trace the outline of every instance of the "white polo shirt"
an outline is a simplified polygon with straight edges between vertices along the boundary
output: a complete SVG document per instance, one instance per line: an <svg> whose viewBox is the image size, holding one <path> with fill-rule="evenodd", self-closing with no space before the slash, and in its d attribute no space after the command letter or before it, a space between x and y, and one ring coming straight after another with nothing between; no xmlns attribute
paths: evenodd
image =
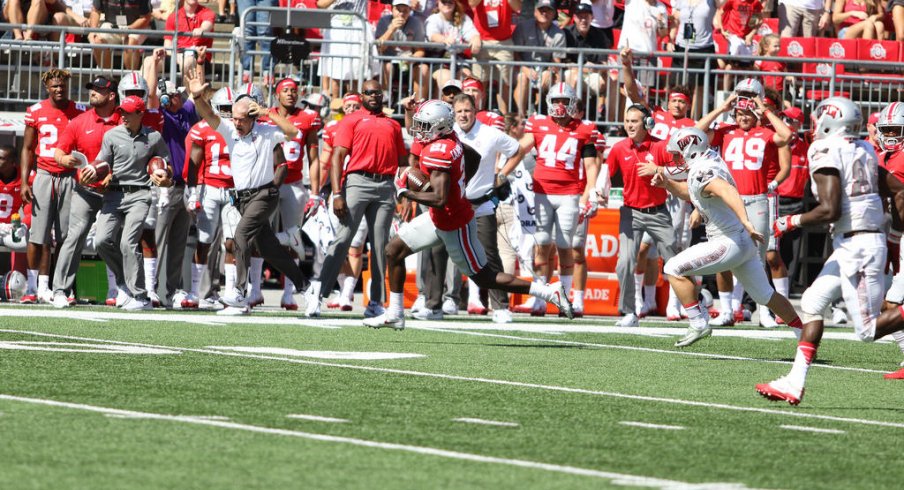
<svg viewBox="0 0 904 490"><path fill-rule="evenodd" d="M275 146L286 141L286 136L279 127L256 122L248 135L241 137L238 133L233 122L222 118L217 130L224 138L228 146L233 179L235 184L235 190L244 190L257 188L272 182L274 177L274 168L273 151Z"/></svg>
<svg viewBox="0 0 904 490"><path fill-rule="evenodd" d="M520 150L518 141L495 128L476 121L471 129L466 134L456 123L455 131L460 141L474 149L482 156L479 167L466 186L466 198L471 199L477 199L486 195L492 188L494 184L497 164L501 165ZM494 213L494 204L489 201L480 205L475 212L475 217L486 216ZM504 158L499 162L501 154Z"/></svg>

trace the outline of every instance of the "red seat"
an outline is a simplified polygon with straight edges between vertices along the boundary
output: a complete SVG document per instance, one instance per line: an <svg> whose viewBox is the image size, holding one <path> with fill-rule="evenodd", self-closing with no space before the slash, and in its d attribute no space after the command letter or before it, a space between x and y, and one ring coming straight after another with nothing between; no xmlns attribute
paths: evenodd
<svg viewBox="0 0 904 490"><path fill-rule="evenodd" d="M788 37L783 37L780 41L780 51L779 55L783 57L796 58L816 58L816 38ZM816 63L803 63L802 73L817 73L816 67ZM812 77L805 77L806 80L812 80Z"/></svg>
<svg viewBox="0 0 904 490"><path fill-rule="evenodd" d="M816 43L816 52L818 58L825 58L841 60L848 59L857 59L858 46L857 40L850 39L817 38ZM832 75L832 65L828 63L819 63L816 67L816 73L823 75ZM838 63L834 65L836 74L844 74L844 65Z"/></svg>
<svg viewBox="0 0 904 490"><path fill-rule="evenodd" d="M815 102L819 102L827 98L835 96L850 98L850 92L838 91L833 92L828 90L807 90L806 93L806 97L808 101Z"/></svg>
<svg viewBox="0 0 904 490"><path fill-rule="evenodd" d="M901 42L860 39L856 41L858 45L857 52L857 59L865 61L871 61L897 63L904 52L901 48Z"/></svg>

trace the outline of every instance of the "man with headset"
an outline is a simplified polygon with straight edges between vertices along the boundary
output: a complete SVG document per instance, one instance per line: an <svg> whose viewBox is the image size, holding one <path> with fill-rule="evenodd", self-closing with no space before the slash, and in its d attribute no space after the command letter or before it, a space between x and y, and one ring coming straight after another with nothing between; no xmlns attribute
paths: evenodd
<svg viewBox="0 0 904 490"><path fill-rule="evenodd" d="M610 178L621 172L624 183L624 204L620 209L619 234L619 252L616 271L620 285L619 296L619 309L625 316L615 325L629 327L638 325L638 317L635 308L634 273L638 251L644 231L653 238L665 262L677 253L676 235L673 228L671 217L666 205L667 192L651 184L652 177L638 175L638 171L643 164L650 162L660 166L669 166L672 158L666 150L666 142L657 140L649 134L655 123L648 109L639 103L627 107L623 124L628 137L613 145L607 158Z"/></svg>

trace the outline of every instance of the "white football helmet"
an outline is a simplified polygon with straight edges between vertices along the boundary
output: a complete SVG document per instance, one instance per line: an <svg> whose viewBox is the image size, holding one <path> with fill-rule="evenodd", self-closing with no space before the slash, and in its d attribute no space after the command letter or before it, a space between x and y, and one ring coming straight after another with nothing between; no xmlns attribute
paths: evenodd
<svg viewBox="0 0 904 490"><path fill-rule="evenodd" d="M814 139L826 139L832 137L857 138L863 121L861 110L856 104L846 97L830 97L819 104L811 115Z"/></svg>
<svg viewBox="0 0 904 490"><path fill-rule="evenodd" d="M126 74L120 81L118 85L118 92L120 101L124 100L127 96L134 95L139 96L146 104L149 91L148 85L145 79L141 73L137 71L133 71Z"/></svg>
<svg viewBox="0 0 904 490"><path fill-rule="evenodd" d="M756 113L757 106L753 99L758 96L762 100L765 96L765 90L761 82L754 78L746 78L737 83L735 88L735 92L738 96L735 102L735 109L746 110Z"/></svg>
<svg viewBox="0 0 904 490"><path fill-rule="evenodd" d="M879 119L876 123L876 127L878 140L882 149L886 151L893 152L900 151L904 146L904 103L898 102L894 102L883 109L879 115Z"/></svg>
<svg viewBox="0 0 904 490"><path fill-rule="evenodd" d="M260 105L264 106L264 98L262 90L256 85L251 83L247 83L242 85L235 90L235 98L237 99L243 95L247 95L251 97L254 101Z"/></svg>
<svg viewBox="0 0 904 490"><path fill-rule="evenodd" d="M17 302L25 294L27 286L27 278L20 272L14 270L0 276L0 301Z"/></svg>
<svg viewBox="0 0 904 490"><path fill-rule="evenodd" d="M550 88L546 95L547 111L547 116L555 118L562 118L568 116L573 117L577 113L578 105L577 97L575 91L570 85L563 83L557 83ZM553 100L566 99L569 101L565 104L554 104Z"/></svg>
<svg viewBox="0 0 904 490"><path fill-rule="evenodd" d="M222 118L232 118L232 108L235 98L235 94L231 88L224 86L215 92L211 98L210 103L215 112Z"/></svg>
<svg viewBox="0 0 904 490"><path fill-rule="evenodd" d="M420 105L412 119L412 125L410 131L414 138L423 143L429 142L454 132L454 120L452 106L439 100L429 100Z"/></svg>
<svg viewBox="0 0 904 490"><path fill-rule="evenodd" d="M311 93L303 99L303 103L312 110L319 113L322 120L326 120L329 116L331 111L330 104L331 98L321 93Z"/></svg>
<svg viewBox="0 0 904 490"><path fill-rule="evenodd" d="M681 155L683 162L676 161L676 167L679 172L686 171L689 165L696 160L707 153L709 149L709 144L708 135L696 127L690 126L675 131L669 139L666 148L669 153Z"/></svg>

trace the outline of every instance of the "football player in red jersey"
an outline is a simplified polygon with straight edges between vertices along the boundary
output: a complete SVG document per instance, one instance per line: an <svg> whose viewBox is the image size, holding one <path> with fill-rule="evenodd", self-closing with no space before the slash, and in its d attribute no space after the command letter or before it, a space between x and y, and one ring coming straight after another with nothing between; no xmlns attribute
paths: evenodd
<svg viewBox="0 0 904 490"><path fill-rule="evenodd" d="M53 68L44 73L41 78L49 97L29 107L26 112L24 139L20 160L21 198L25 204L32 203L32 222L27 253L28 267L28 287L26 293L21 299L21 303L34 303L39 300L49 303L53 300L49 277L51 261L50 252L53 241L61 245L68 230L70 198L75 184L73 177L75 170L60 166L54 159L54 149L60 135L69 122L84 111L86 107L69 100L69 89L70 71ZM29 175L36 169L34 184L29 184Z"/></svg>
<svg viewBox="0 0 904 490"><path fill-rule="evenodd" d="M22 215L21 182L14 155L15 149L8 145L2 145L0 149L0 250L16 252L26 252L28 240L28 227L21 221ZM15 228L12 223L14 214L18 214L21 222Z"/></svg>
<svg viewBox="0 0 904 490"><path fill-rule="evenodd" d="M572 251L572 241L580 215L592 215L598 207L597 195L594 191L598 174L599 166L595 144L597 132L594 125L575 118L578 111L576 94L569 85L559 83L552 86L547 94L548 115L534 115L527 122L524 136L520 142L522 153L527 153L536 148L538 161L533 173L537 226L534 270L542 270L552 254L553 241L558 250L560 278L565 291L570 291L573 279L574 259ZM545 304L534 301L536 308L532 314L541 315L545 313ZM546 282L547 278L539 276L540 282ZM554 227L556 232L554 241L552 235Z"/></svg>
<svg viewBox="0 0 904 490"><path fill-rule="evenodd" d="M404 329L404 315L403 292L406 273L404 261L409 255L441 244L445 246L452 261L480 287L531 295L554 304L571 319L573 315L571 305L561 284L553 285L527 282L516 277L487 267L483 248L477 238L477 226L472 206L465 196L465 169L464 150L453 129L454 121L452 107L440 101L432 100L420 106L413 118L412 130L417 145L421 146L419 164L422 171L428 176L431 188L425 191L412 191L407 188L408 168L399 169L395 182L398 196L429 206L429 213L424 213L404 225L386 247L390 286L390 306L382 315L364 320L364 325L375 328L390 327L396 329Z"/></svg>
<svg viewBox="0 0 904 490"><path fill-rule="evenodd" d="M779 147L786 147L793 135L791 129L782 121L781 117L766 107L763 101L764 92L761 83L752 79L745 79L738 83L736 90L725 102L699 121L696 127L708 133L713 147L721 147L721 155L738 185L738 189L752 222L765 237L769 233L770 217L767 193L773 193L790 172L790 159L778 159ZM735 312L740 309L740 293L742 286L735 287L731 273L720 273L717 277L720 301L720 315L710 323L714 325L732 325L737 319ZM725 125L714 130L709 129L717 118L727 112L733 112L736 124ZM760 324L765 327L774 327L778 324L761 305L760 312ZM760 248L760 258L764 263L769 243L761 243ZM781 166L772 180L768 179L771 168ZM762 126L765 121L769 122L774 130Z"/></svg>

